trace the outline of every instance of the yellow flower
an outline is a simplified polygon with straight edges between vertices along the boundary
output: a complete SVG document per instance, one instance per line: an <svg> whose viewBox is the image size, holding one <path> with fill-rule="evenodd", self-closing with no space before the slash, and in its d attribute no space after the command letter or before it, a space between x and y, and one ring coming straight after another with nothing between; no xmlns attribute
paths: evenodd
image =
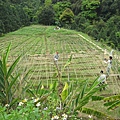
<svg viewBox="0 0 120 120"><path fill-rule="evenodd" d="M24 100L22 100L23 103L27 102L27 101L26 97Z"/></svg>
<svg viewBox="0 0 120 120"><path fill-rule="evenodd" d="M11 65L7 64L6 63L6 67L9 67Z"/></svg>

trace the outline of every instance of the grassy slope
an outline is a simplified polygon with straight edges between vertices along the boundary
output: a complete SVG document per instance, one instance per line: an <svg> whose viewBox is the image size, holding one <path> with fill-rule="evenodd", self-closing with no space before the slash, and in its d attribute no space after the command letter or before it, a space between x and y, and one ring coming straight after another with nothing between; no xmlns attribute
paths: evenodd
<svg viewBox="0 0 120 120"><path fill-rule="evenodd" d="M0 38L0 53L5 50L5 49L11 41L12 42L12 46L9 58L8 64L11 64L14 59L19 55L22 54L22 57L17 69L16 68L16 72L20 71L23 75L30 69L31 69L31 73L29 74L28 81L34 82L37 85L38 81L42 81L47 85L51 82L55 80L57 80L57 78L53 76L55 72L55 67L53 61L53 55L54 55L56 51L58 51L60 55L59 64L58 62L59 70L62 71L63 69L63 67L70 56L72 53L73 57L72 62L68 68L66 68L64 72L62 72L62 80L67 82L68 78L71 82L80 81L87 79L89 82L92 81L99 76L99 72L101 69L106 70L106 66L103 62L103 58L109 56L107 55L103 57L103 52L94 45L84 39L77 34L79 34L83 35L86 38L90 40L104 49L108 50L109 53L110 49L110 48L98 42L93 41L90 37L85 34L71 30L59 29L61 30L54 30L54 26L45 26L33 25L31 26L22 28L14 32L12 32ZM118 83L118 79L115 78L117 77L110 77L112 78L108 78L108 83L109 85L106 91L103 91L102 94L114 94L119 93L120 89L120 84ZM120 58L116 58L114 64L114 68L117 68L118 64L118 59ZM115 73L117 70L113 69L111 73ZM116 54L120 54L117 52L116 50ZM97 93L100 94L102 93Z"/></svg>

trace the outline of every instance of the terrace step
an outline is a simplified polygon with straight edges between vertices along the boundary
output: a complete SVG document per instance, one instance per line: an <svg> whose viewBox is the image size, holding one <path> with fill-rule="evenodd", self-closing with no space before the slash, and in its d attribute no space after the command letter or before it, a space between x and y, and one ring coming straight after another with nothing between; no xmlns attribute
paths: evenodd
<svg viewBox="0 0 120 120"><path fill-rule="evenodd" d="M50 73L48 76L42 75L43 76L39 75L41 76L37 75L33 75L29 78L33 80L35 79L39 79L37 80L42 79L48 79L53 78L53 74L50 75ZM79 75L78 73L77 78L84 77L82 76L87 77L91 77L96 76L97 78L98 74L99 73L93 74L89 73L91 74L87 73L89 74L81 74ZM72 74L69 74L69 77L74 78L76 78L76 75L74 74L70 75ZM68 78L68 75L62 75L62 78ZM57 77L56 76L56 78L57 78Z"/></svg>

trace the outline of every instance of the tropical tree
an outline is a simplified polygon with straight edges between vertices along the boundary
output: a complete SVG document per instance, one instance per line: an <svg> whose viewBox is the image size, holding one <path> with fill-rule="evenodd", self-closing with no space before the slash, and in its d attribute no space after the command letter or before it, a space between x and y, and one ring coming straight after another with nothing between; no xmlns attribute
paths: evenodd
<svg viewBox="0 0 120 120"><path fill-rule="evenodd" d="M97 9L98 9L100 4L99 0L83 0L82 3L82 9L81 7L82 10L81 15L91 20L95 20L97 17Z"/></svg>
<svg viewBox="0 0 120 120"><path fill-rule="evenodd" d="M74 22L74 14L71 9L67 8L62 14L60 17L60 20L63 26L67 26L66 25L68 26Z"/></svg>
<svg viewBox="0 0 120 120"><path fill-rule="evenodd" d="M70 8L71 4L71 3L67 1L59 2L61 1L58 2L55 4L53 6L55 13L55 18L54 16L55 22L56 25L60 25L60 19L59 19L61 15L64 11L66 8Z"/></svg>
<svg viewBox="0 0 120 120"><path fill-rule="evenodd" d="M38 16L38 21L40 24L49 25L55 24L54 23L54 17L55 13L53 7L51 6L48 6L44 7Z"/></svg>

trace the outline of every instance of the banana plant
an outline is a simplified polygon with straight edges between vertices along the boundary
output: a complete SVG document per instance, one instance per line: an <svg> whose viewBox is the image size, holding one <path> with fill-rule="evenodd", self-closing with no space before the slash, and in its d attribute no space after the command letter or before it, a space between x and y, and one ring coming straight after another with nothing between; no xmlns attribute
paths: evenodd
<svg viewBox="0 0 120 120"><path fill-rule="evenodd" d="M10 43L7 49L5 54L4 52L1 57L0 64L0 102L3 104L7 104L12 105L16 100L14 99L14 95L15 91L13 89L13 85L14 87L15 83L19 76L19 74L18 74L14 76L13 77L13 73L14 71L16 66L20 59L20 56L15 60L9 68L8 69L7 62L9 53L10 51L11 45Z"/></svg>

